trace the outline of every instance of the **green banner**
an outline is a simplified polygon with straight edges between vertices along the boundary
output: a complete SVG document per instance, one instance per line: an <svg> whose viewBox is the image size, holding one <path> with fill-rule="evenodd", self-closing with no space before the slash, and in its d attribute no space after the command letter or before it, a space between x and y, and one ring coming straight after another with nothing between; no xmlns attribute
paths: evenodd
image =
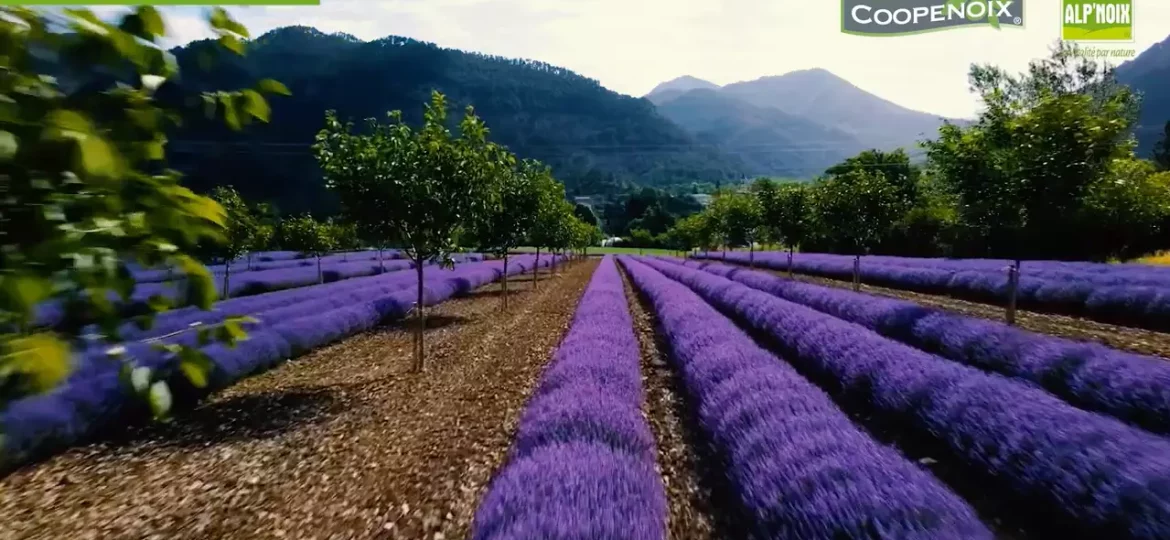
<svg viewBox="0 0 1170 540"><path fill-rule="evenodd" d="M1062 0L1062 39L1072 41L1133 41L1133 0Z"/></svg>

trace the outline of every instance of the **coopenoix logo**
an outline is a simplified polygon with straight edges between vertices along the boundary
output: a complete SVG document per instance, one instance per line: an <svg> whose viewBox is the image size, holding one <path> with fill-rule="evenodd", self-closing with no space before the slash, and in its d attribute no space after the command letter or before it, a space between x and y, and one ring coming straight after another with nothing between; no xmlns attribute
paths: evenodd
<svg viewBox="0 0 1170 540"><path fill-rule="evenodd" d="M1011 27L1020 28L1024 26L1024 15L1023 0L842 0L842 32L859 35L886 36L906 35L972 26L990 26L994 28Z"/></svg>

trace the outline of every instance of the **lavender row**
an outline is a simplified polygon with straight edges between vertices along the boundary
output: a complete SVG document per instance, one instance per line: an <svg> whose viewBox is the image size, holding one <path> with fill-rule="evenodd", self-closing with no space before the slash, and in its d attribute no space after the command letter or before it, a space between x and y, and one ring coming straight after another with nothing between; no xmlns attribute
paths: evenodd
<svg viewBox="0 0 1170 540"><path fill-rule="evenodd" d="M633 333L622 281L611 256L603 259L581 299L571 325L521 417L509 456L491 483L476 512L471 537L476 540L499 539L610 539L653 540L665 538L666 500L661 479L655 468L655 441L641 412L642 394L639 345Z"/></svg>
<svg viewBox="0 0 1170 540"><path fill-rule="evenodd" d="M782 298L866 327L888 337L938 355L986 370L1029 381L1081 408L1102 412L1158 433L1170 433L1170 365L1164 359L1122 352L1094 343L1083 343L1024 331L1001 323L958 315L908 302L797 282L733 266L692 261L681 262L687 266L699 268Z"/></svg>
<svg viewBox="0 0 1170 540"><path fill-rule="evenodd" d="M126 339L143 339L163 335L182 330L195 323L209 324L223 320L226 316L254 314L264 310L287 305L319 297L324 294L342 294L388 280L400 281L416 279L416 273L403 271L414 268L412 263L405 261L395 261L395 265L388 265L383 273L332 281L318 285L281 289L271 292L232 298L215 303L209 312L195 307L186 307L164 312L157 317L151 329L144 331L129 323L121 329L121 335Z"/></svg>
<svg viewBox="0 0 1170 540"><path fill-rule="evenodd" d="M1170 268L1141 264L1107 264L1103 263L1030 260L1021 262L1022 276L1040 279L1082 281L1098 286L1111 286L1120 285L1170 287ZM963 272L979 272L1003 275L1013 261L1002 259L956 259L903 257L874 255L861 257L863 266L873 265L920 269L927 269L952 273ZM795 256L794 261L813 261L852 265L854 256L817 253L803 253ZM787 253L761 252L756 255L772 261L781 261L787 264ZM746 259L740 252L735 255Z"/></svg>
<svg viewBox="0 0 1170 540"><path fill-rule="evenodd" d="M1050 279L1072 279L1088 281L1098 285L1139 285L1170 286L1170 268L1143 264L1115 264L1083 262L1047 261L1022 261L1022 275ZM957 259L873 256L864 258L875 263L899 266L922 267L959 271L971 271L1000 272L1013 261L998 259Z"/></svg>
<svg viewBox="0 0 1170 540"><path fill-rule="evenodd" d="M946 360L890 340L864 328L709 273L661 261L647 261L652 267L683 283L724 312L732 314L750 328L773 339L802 370L832 383L830 390L863 410L902 422L923 437L929 437L970 470L982 472L1009 495L1030 506L1033 516L1052 516L1048 521L1090 536L1114 538L1170 538L1170 441L1123 424L1113 418L1079 410L1032 386Z"/></svg>
<svg viewBox="0 0 1170 540"><path fill-rule="evenodd" d="M413 262L401 260L379 262L361 261L323 265L319 274L317 266L298 266L250 272L229 276L229 298L234 298L339 281L359 277L378 275L384 273L413 268ZM143 304L155 295L176 299L184 285L182 281L141 283L136 286L129 303L125 303L113 293L109 293L110 300L121 305L128 315L141 311ZM57 302L47 302L38 307L37 324L43 326L53 326L63 319L65 315L62 305ZM483 257L477 254L456 256L456 263L483 261ZM217 293L222 295L223 284L222 276L217 276L214 282Z"/></svg>
<svg viewBox="0 0 1170 540"><path fill-rule="evenodd" d="M381 273L413 268L412 262L404 261L391 261L381 265L368 262L337 263L322 267L320 277L316 266L306 267L299 266L270 270L249 272L229 278L229 297L240 297L287 289L302 287L357 277L376 275ZM128 315L139 311L139 307L153 296L157 295L169 298L177 298L185 285L182 281L138 283L135 287L129 302L124 302L113 292L108 293L111 301L120 304ZM38 307L37 324L43 326L53 326L63 319L65 315L62 305L56 302L47 302ZM222 295L223 284L222 277L217 277L214 282L217 293Z"/></svg>
<svg viewBox="0 0 1170 540"><path fill-rule="evenodd" d="M232 348L217 343L203 348L212 363L208 386L194 389L178 371L175 364L144 343L132 343L126 346L129 355L141 365L152 368L169 382L178 406L189 406L215 391L226 387L247 376L258 373L311 349L371 328L383 321L400 317L408 312L416 300L417 290L408 288L323 312L306 305L297 313L286 313L284 319L265 321L249 329L249 338ZM50 392L16 401L0 413L0 433L4 434L0 451L0 471L53 452L90 437L104 429L143 414L144 403L120 381L116 370L103 370L93 376L74 380ZM501 278L502 263L489 262L456 266L455 270L439 272L424 283L424 304L433 305ZM508 266L509 275L531 270L532 260L522 260ZM539 264L548 266L546 257Z"/></svg>
<svg viewBox="0 0 1170 540"><path fill-rule="evenodd" d="M127 341L153 341L194 346L198 344L198 326L220 323L229 316L250 316L262 322L286 320L304 313L322 312L408 289L414 290L417 285L417 273L412 271L397 271L381 275L234 299L217 303L210 312L191 308L164 313L149 331L142 331L129 324L122 336ZM111 367L106 358L107 345L95 344L80 355L70 379L86 378L97 372ZM450 271L429 265L424 270L424 283L447 279L452 275ZM535 261L530 256L509 264L513 273L529 271Z"/></svg>
<svg viewBox="0 0 1170 540"><path fill-rule="evenodd" d="M315 257L292 252L259 252L230 262L231 273L268 270L301 266L316 266L317 262ZM401 252L396 250L363 250L326 255L320 258L323 264L381 260L388 261L402 258ZM176 273L167 269L154 268L150 269L133 267L132 274L139 283L170 281L176 277ZM208 270L216 274L223 274L229 265L216 264L207 266Z"/></svg>
<svg viewBox="0 0 1170 540"><path fill-rule="evenodd" d="M1082 279L1046 279L1022 275L1017 287L1017 305L1026 309L1084 317L1104 322L1160 330L1170 330L1170 287L1129 285L1098 285ZM924 267L898 266L863 261L860 267L861 279L868 284L935 294L942 294L982 302L1004 304L1008 301L1009 291L1006 265L998 272L979 270L961 271ZM853 270L852 258L811 254L800 254L793 258L793 268L796 272L838 279L851 279ZM773 253L758 253L755 260L758 266L778 270L787 269L787 254ZM742 264L749 262L746 253L728 253L725 260ZM694 258L723 259L719 253L699 254Z"/></svg>
<svg viewBox="0 0 1170 540"><path fill-rule="evenodd" d="M691 291L644 264L623 258L622 262L637 287L650 299L669 343L673 363L682 376L688 395L697 406L701 427L721 455L750 524L746 527L755 538L992 538L991 534L962 499L895 451L881 445L859 430L826 394L772 354L758 347L749 336Z"/></svg>

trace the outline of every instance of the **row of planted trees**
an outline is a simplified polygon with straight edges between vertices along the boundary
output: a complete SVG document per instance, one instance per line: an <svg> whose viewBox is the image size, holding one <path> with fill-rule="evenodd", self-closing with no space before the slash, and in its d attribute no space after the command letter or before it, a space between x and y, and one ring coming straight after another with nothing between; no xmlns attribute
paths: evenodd
<svg viewBox="0 0 1170 540"><path fill-rule="evenodd" d="M335 251L348 252L362 247L353 224L331 219L320 221L307 214L283 218L276 216L267 204L248 204L232 187L216 187L209 196L224 209L224 229L222 238L206 241L197 246L195 252L203 262L224 264L221 293L225 299L228 294L233 262L245 258L248 270L252 269L257 253L273 250L295 251L305 256L316 258L318 281L323 282L321 257ZM379 252L379 264L383 263Z"/></svg>
<svg viewBox="0 0 1170 540"><path fill-rule="evenodd" d="M402 249L415 266L417 281L415 370L424 370L423 330L425 326L423 267L430 262L451 266L451 254L463 247L473 247L502 257L507 265L509 251L526 244L555 252L586 248L600 240L600 230L579 220L565 197L563 185L554 179L548 167L534 160L520 160L504 147L489 140L487 127L469 105L454 134L449 128L446 97L435 91L425 109L422 126L415 128L403 122L400 110L390 113L385 123L369 118L360 131L328 111L324 128L318 135L313 148L329 187L338 193L342 208L342 219L353 225L362 243L379 248L393 246ZM507 283L505 270L503 303L507 302Z"/></svg>
<svg viewBox="0 0 1170 540"><path fill-rule="evenodd" d="M404 125L399 114L358 134L330 115L315 148L330 184L346 202L344 219L331 223L302 216L276 221L266 209L246 204L233 190L221 190L206 198L182 186L179 173L166 167L167 134L185 119L212 117L234 129L269 120L268 98L290 93L279 81L261 80L252 88L210 91L181 84L175 59L161 46L168 32L163 14L151 6L138 6L111 22L85 9L42 10L0 6L0 95L6 96L0 120L0 282L0 409L23 396L51 390L68 376L81 349L102 345L155 415L166 415L171 401L167 378L179 372L194 386L206 385L211 364L197 347L159 344L175 362L151 370L127 355L119 329L127 320L119 306L133 298L136 286L131 266L174 268L187 290L176 298L153 295L130 321L147 328L158 313L187 305L209 310L217 297L215 281L204 262L233 260L246 253L277 247L313 255L354 247L402 247L419 268L420 306L422 265L431 260L450 261L449 254L463 244L502 254L523 242L556 251L591 245L601 234L573 219L559 183L538 162L520 162L506 150L488 141L486 128L469 110L455 136L448 132L443 98L436 94L420 130ZM224 57L244 54L249 31L217 8L207 20ZM241 318L228 318L223 324L200 327L200 344L215 339L231 345L246 336ZM69 316L64 323L45 326L36 322L40 306L57 303ZM201 68L214 69L214 56Z"/></svg>

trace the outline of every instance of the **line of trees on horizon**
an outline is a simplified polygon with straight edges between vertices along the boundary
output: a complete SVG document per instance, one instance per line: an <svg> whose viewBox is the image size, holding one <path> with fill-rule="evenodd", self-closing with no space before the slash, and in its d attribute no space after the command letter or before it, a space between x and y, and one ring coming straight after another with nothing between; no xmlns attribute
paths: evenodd
<svg viewBox="0 0 1170 540"><path fill-rule="evenodd" d="M1027 73L1014 77L996 66L972 65L969 81L985 105L976 121L966 126L944 124L935 140L923 141L927 162L915 165L904 151L867 150L827 170L825 176L807 184L759 179L745 189L717 191L709 208L678 220L667 230L654 235L645 229L632 229L627 242L634 247L659 247L679 250L745 247L767 242L805 251L940 257L989 257L1013 259L1128 260L1170 247L1170 121L1150 160L1136 157L1133 133L1141 98L1114 78L1112 70L1079 54L1076 46L1060 43L1047 58L1032 62Z"/></svg>

